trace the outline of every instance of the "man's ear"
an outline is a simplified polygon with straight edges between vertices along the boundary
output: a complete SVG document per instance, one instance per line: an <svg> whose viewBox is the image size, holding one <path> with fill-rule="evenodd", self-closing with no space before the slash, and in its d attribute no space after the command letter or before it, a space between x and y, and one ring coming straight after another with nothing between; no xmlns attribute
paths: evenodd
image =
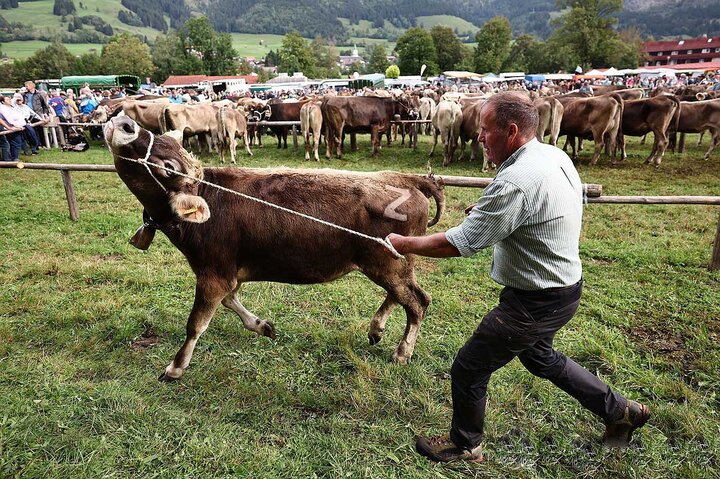
<svg viewBox="0 0 720 479"><path fill-rule="evenodd" d="M199 196L182 193L175 193L170 200L170 205L176 216L184 221L195 223L203 223L210 218L210 212L209 207L205 200Z"/></svg>

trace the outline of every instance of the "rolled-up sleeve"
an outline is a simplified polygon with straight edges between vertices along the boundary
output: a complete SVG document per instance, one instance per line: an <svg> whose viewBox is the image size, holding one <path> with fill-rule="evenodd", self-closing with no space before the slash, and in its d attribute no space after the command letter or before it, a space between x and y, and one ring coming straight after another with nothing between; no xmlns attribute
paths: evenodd
<svg viewBox="0 0 720 479"><path fill-rule="evenodd" d="M527 220L530 214L525 195L521 189L511 183L496 180L488 186L484 193L465 220L459 225L448 230L445 234L448 241L455 246L463 257L471 256L479 251L504 239Z"/></svg>

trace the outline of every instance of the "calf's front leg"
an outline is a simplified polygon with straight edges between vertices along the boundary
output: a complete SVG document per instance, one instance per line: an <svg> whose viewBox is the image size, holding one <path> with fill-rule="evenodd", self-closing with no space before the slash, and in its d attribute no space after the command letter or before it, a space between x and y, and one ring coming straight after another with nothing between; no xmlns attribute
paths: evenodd
<svg viewBox="0 0 720 479"><path fill-rule="evenodd" d="M207 328L221 300L227 295L228 291L219 286L219 281L205 280L199 278L196 286L195 301L186 326L186 340L175 356L173 360L165 369L164 373L160 375L159 380L165 382L176 380L180 378L189 364L198 339Z"/></svg>

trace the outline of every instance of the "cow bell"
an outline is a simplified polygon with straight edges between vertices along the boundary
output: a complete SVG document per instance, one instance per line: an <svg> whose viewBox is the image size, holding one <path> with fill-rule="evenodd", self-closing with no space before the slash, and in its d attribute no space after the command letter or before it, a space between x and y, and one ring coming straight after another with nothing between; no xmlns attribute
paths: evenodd
<svg viewBox="0 0 720 479"><path fill-rule="evenodd" d="M148 225L147 223L143 223L137 230L128 242L136 248L144 251L148 250L154 238L156 232L156 228Z"/></svg>

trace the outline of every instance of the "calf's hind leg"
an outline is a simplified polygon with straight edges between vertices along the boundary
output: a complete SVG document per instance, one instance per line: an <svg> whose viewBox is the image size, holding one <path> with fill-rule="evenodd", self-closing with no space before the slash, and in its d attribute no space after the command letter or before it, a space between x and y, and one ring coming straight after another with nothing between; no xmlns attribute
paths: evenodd
<svg viewBox="0 0 720 479"><path fill-rule="evenodd" d="M375 266L363 267L362 271L372 280L388 292L388 297L375 315L372 322L369 336L371 341L381 338L385 322L395 303L402 305L406 313L407 320L404 334L393 355L393 361L402 364L407 364L412 356L422 320L431 301L431 297L417 284L414 274L412 257L405 262L394 260L388 262L387 260L372 262Z"/></svg>
<svg viewBox="0 0 720 479"><path fill-rule="evenodd" d="M245 328L260 335L269 337L272 339L276 339L274 324L270 321L262 320L244 307L238 299L238 294L241 288L242 282L236 288L222 299L222 304L236 313L241 319Z"/></svg>

